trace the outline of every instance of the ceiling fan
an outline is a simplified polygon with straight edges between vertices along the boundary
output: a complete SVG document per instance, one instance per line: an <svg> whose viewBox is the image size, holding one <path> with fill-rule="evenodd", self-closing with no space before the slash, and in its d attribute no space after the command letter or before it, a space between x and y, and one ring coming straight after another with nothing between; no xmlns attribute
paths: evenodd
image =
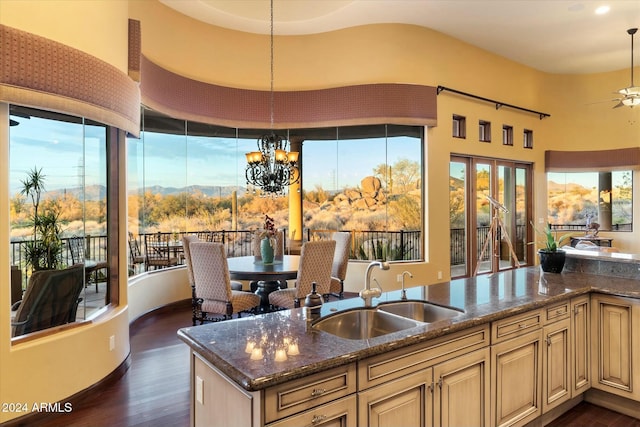
<svg viewBox="0 0 640 427"><path fill-rule="evenodd" d="M631 86L618 90L618 93L623 96L614 100L619 102L612 108L617 108L623 106L628 106L632 108L637 105L640 105L640 87L634 85L634 76L633 78L634 70L633 52L634 42L634 35L638 29L636 28L627 29L627 33L631 36Z"/></svg>

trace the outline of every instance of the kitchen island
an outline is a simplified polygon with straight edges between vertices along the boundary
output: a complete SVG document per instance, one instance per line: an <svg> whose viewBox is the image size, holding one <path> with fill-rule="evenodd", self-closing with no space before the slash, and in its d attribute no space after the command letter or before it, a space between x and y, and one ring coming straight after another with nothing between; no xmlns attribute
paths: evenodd
<svg viewBox="0 0 640 427"><path fill-rule="evenodd" d="M444 424L442 413L432 414L443 405L435 401L434 384L442 385L442 378L433 375L445 361L482 356L475 372L481 397L477 413L484 425L522 425L542 415L543 391L544 355L542 343L551 348L553 335L545 336L547 328L567 323L563 357L568 358L569 345L576 334L569 324L571 310L580 311L571 303L589 301L591 294L608 295L632 300L640 297L640 281L626 273L617 278L610 272L607 276L581 272L586 269L584 260L591 257L600 263L602 256L577 252L568 256L568 271L561 274L547 274L535 267L522 268L490 275L407 289L407 298L463 310L453 318L431 323L419 323L407 329L372 338L357 340L343 338L310 328L304 309L289 310L183 329L177 335L192 348L192 425L204 425L218 419L224 424L235 419L222 417L223 412L244 414L242 425L294 425L305 420L295 416L305 416L317 426L337 418L327 415L313 415L313 409L322 406L333 405L343 425L367 425L374 416L379 422L389 410L376 406L383 386L404 390L400 382L419 374L417 389L413 384L406 389L434 395L418 409L420 420L431 417L436 425ZM522 396L523 401L533 400L531 407L523 409L499 388L512 379L495 377L495 373L521 368L530 362L533 396ZM322 306L322 318L346 310L361 308L364 301L358 298L327 303ZM581 353L594 353L590 323L595 319L588 310L582 313L586 333ZM400 300L400 291L386 293L373 301L377 304ZM568 390L561 403L549 403L549 410L580 396ZM637 327L638 308L629 311L629 327ZM637 259L621 259L622 266L632 273ZM519 367L506 365L506 354L526 363ZM387 376L387 359L403 361L389 370L400 374ZM298 347L287 355L280 344L283 340ZM582 363L585 377L591 378L594 370ZM384 380L375 380L376 370L382 366ZM253 351L257 341L262 345L259 353ZM573 369L572 363L563 370L569 375ZM638 342L637 330L633 332L632 341ZM296 395L309 391L309 398ZM244 399L246 405L235 405ZM515 347L523 353L512 352Z"/></svg>

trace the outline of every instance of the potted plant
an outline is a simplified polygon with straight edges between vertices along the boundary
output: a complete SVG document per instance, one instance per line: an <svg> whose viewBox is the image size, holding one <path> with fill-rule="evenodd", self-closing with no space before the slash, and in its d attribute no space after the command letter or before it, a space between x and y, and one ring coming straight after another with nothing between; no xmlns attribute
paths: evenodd
<svg viewBox="0 0 640 427"><path fill-rule="evenodd" d="M564 266L566 254L565 251L559 248L564 240L570 237L570 234L561 235L558 239L557 232L553 233L548 222L543 230L535 226L534 222L530 222L532 226L537 233L544 237L544 247L538 249L538 253L541 267L544 272L555 273L561 273Z"/></svg>
<svg viewBox="0 0 640 427"><path fill-rule="evenodd" d="M61 230L58 221L60 213L55 204L51 205L46 209L41 209L41 197L42 193L45 189L44 183L45 179L41 169L33 168L28 174L26 179L21 182L23 187L20 193L31 199L33 207L32 222L34 226L32 240L28 242L25 247L25 257L27 266L30 266L34 271L50 269L56 269L61 265L62 241L60 237Z"/></svg>

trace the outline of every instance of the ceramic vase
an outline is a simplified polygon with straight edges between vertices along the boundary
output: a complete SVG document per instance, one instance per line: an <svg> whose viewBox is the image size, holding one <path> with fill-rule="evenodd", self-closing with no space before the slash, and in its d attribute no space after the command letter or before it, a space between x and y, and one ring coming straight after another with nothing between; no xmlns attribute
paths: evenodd
<svg viewBox="0 0 640 427"><path fill-rule="evenodd" d="M261 250L262 263L269 264L273 263L274 257L274 250L272 246L271 247L271 242L269 238L263 238L261 241L260 252Z"/></svg>
<svg viewBox="0 0 640 427"><path fill-rule="evenodd" d="M543 250L539 250L538 252L540 259L540 266L544 272L555 273L561 273L563 269L565 262L565 251L559 250L552 252L548 252Z"/></svg>

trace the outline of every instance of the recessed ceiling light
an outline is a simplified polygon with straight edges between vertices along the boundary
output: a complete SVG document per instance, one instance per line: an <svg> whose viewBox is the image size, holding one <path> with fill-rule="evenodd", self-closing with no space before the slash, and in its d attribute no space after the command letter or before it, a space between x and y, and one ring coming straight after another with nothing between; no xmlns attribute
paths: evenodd
<svg viewBox="0 0 640 427"><path fill-rule="evenodd" d="M600 7L596 8L595 12L597 15L601 15L605 14L609 12L610 8L608 5L604 5L602 6L598 6Z"/></svg>

